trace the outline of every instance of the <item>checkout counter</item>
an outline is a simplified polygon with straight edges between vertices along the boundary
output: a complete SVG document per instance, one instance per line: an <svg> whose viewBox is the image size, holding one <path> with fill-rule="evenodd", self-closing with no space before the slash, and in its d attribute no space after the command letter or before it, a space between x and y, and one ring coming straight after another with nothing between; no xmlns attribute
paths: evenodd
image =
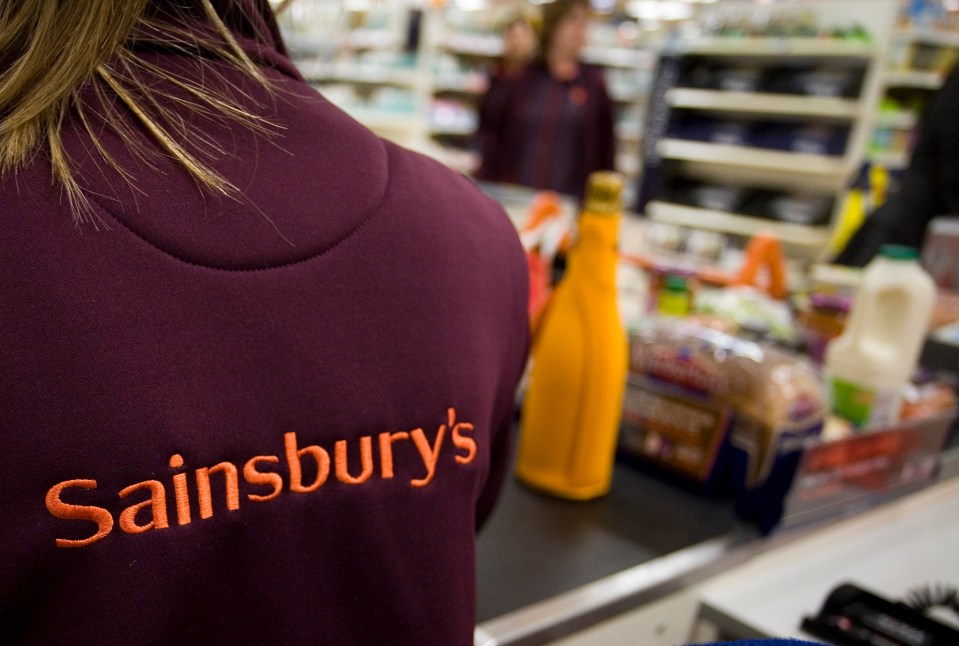
<svg viewBox="0 0 959 646"><path fill-rule="evenodd" d="M799 630L803 616L816 613L831 588L851 578L894 600L911 584L959 583L959 561L954 554L959 541L959 449L952 449L944 460L935 485L903 493L881 505L806 523L764 537L752 526L736 520L733 500L708 495L631 463L617 462L611 493L589 503L558 500L530 490L509 474L497 508L479 536L477 549L478 621L475 646L585 646L589 644L636 644L662 646L712 640L788 636L815 639ZM505 205L515 223L521 222L529 200L521 191L497 192L491 193Z"/></svg>
<svg viewBox="0 0 959 646"><path fill-rule="evenodd" d="M714 640L771 637L814 638L799 631L802 617L815 614L831 589L848 579L891 599L898 599L916 585L959 584L959 560L955 555L959 531L959 447L946 452L936 483L873 507L780 531L764 538L753 528L736 520L731 500L708 497L629 464L617 463L612 490L606 498L584 503L556 500L531 491L509 475L499 505L478 540L478 623L475 646L531 646L545 644L568 646L631 644L662 646Z"/></svg>

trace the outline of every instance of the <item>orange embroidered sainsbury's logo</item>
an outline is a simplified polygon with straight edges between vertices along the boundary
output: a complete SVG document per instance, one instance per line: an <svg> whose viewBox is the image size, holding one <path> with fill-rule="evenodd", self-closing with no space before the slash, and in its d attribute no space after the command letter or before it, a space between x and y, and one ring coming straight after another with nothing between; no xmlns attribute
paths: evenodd
<svg viewBox="0 0 959 646"><path fill-rule="evenodd" d="M332 460L329 451L318 445L299 447L296 432L284 433L284 450L289 476L288 488L292 493L305 494L314 492L327 482L332 471L338 481L350 485L362 485L374 476L373 449L374 435L361 436L358 440L362 471L356 476L349 472L347 457L348 440L339 440L334 443ZM478 447L472 436L473 424L457 421L455 409L449 407L447 423L440 425L431 444L422 428L399 432L383 432L376 436L380 461L379 476L383 480L394 478L393 445L398 442L412 441L426 471L422 477L409 480L412 488L421 488L430 484L436 473L439 455L448 431L455 450L455 463L465 465L474 461ZM259 455L248 459L240 470L234 463L227 461L195 470L195 487L200 519L212 518L214 508L211 491L211 474L221 474L225 482L226 508L232 511L240 509L240 473L248 485L264 489L258 493L246 493L246 499L252 502L266 502L276 498L283 492L285 482L281 474L268 466L279 464L280 458L275 455ZM112 532L115 522L109 510L96 506L65 503L60 497L68 489L92 490L97 488L97 480L75 479L61 482L50 488L45 497L46 508L56 519L90 521L97 524L97 532L83 539L55 539L57 547L83 547L99 541ZM149 497L122 510L118 519L119 528L128 535L169 528L166 485L157 480L146 480L126 487L118 492L120 500L145 490ZM191 523L193 518L187 472L173 474L172 483L177 524L184 525ZM315 463L316 475L309 483L303 481L303 459ZM175 453L167 462L172 469L184 467L183 457ZM142 510L150 510L150 522L137 522Z"/></svg>

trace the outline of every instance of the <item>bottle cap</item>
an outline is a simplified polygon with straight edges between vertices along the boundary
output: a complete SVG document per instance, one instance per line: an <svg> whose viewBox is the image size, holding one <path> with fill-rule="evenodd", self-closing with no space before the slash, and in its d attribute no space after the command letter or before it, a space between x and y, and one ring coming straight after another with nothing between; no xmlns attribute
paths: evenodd
<svg viewBox="0 0 959 646"><path fill-rule="evenodd" d="M664 287L667 291L676 292L686 292L688 289L687 281L684 277L676 275L668 275L664 282Z"/></svg>
<svg viewBox="0 0 959 646"><path fill-rule="evenodd" d="M583 210L593 213L610 214L618 214L621 210L621 203L624 184L624 178L622 174L610 171L599 171L590 173Z"/></svg>
<svg viewBox="0 0 959 646"><path fill-rule="evenodd" d="M883 258L899 261L917 261L919 258L919 252L916 248L900 245L893 245L884 245L880 248L879 255Z"/></svg>

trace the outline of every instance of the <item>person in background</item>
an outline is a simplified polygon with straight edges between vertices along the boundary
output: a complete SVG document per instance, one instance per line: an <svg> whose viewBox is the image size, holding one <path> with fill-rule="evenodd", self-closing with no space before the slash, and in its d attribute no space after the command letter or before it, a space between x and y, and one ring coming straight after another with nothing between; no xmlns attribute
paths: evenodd
<svg viewBox="0 0 959 646"><path fill-rule="evenodd" d="M833 261L838 265L865 266L884 244L897 244L922 248L928 223L937 216L959 214L959 99L959 67L956 67L947 78L943 86L932 98L920 122L916 145L899 187L884 204L869 216Z"/></svg>
<svg viewBox="0 0 959 646"><path fill-rule="evenodd" d="M510 82L523 73L528 63L536 56L537 44L537 36L528 14L519 14L508 21L503 32L503 53L499 60L492 66L487 79L488 87L479 101L478 110L480 123L486 123L504 110L504 102L508 100ZM484 138L489 136L489 131L480 131L477 135L477 140L480 150L486 149L489 145L495 145L495 142L485 142Z"/></svg>
<svg viewBox="0 0 959 646"><path fill-rule="evenodd" d="M503 54L491 74L493 79L502 80L513 78L520 74L536 55L537 49L537 36L530 17L521 13L508 22L503 34Z"/></svg>
<svg viewBox="0 0 959 646"><path fill-rule="evenodd" d="M590 18L588 1L584 0L556 0L544 6L538 56L519 74L503 84L502 97L494 107L481 111L478 131L482 162L476 178L488 181L513 183L579 197L584 193L588 176L593 171L614 169L613 106L607 92L602 71L581 61Z"/></svg>
<svg viewBox="0 0 959 646"><path fill-rule="evenodd" d="M204 644L471 645L475 623L475 532L491 511L507 467L516 385L525 364L528 341L526 262L518 237L505 213L469 181L435 162L382 141L312 90L287 58L268 0L0 0L0 214L0 406L4 467L0 475L0 641L6 644Z"/></svg>

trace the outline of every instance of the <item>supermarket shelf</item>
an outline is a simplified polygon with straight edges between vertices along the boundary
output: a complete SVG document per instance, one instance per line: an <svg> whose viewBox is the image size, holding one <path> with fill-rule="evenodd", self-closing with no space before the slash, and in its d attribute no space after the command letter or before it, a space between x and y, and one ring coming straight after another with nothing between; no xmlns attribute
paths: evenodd
<svg viewBox="0 0 959 646"><path fill-rule="evenodd" d="M750 37L719 37L698 39L683 48L682 53L713 56L795 57L870 58L876 54L876 49L871 43L833 39L809 38L772 38Z"/></svg>
<svg viewBox="0 0 959 646"><path fill-rule="evenodd" d="M350 32L343 40L343 45L353 49L368 49L387 50L393 48L400 42L395 33L387 29L361 29Z"/></svg>
<svg viewBox="0 0 959 646"><path fill-rule="evenodd" d="M616 170L628 177L634 177L638 176L642 169L641 161L638 154L633 153L617 153L615 160L615 164Z"/></svg>
<svg viewBox="0 0 959 646"><path fill-rule="evenodd" d="M501 38L491 37L477 37L473 36L463 37L452 36L445 41L442 46L446 51L453 53L470 56L485 57L497 57L503 54L503 43Z"/></svg>
<svg viewBox="0 0 959 646"><path fill-rule="evenodd" d="M632 103L645 102L649 94L648 90L642 89L625 89L610 87L608 90L610 97L613 101L624 103Z"/></svg>
<svg viewBox="0 0 959 646"><path fill-rule="evenodd" d="M582 54L583 60L588 63L610 67L621 67L631 69L650 70L655 67L657 56L653 51L647 50L623 48L614 48L590 46L585 48Z"/></svg>
<svg viewBox="0 0 959 646"><path fill-rule="evenodd" d="M322 84L335 83L386 85L397 87L416 87L419 82L419 78L415 70L385 67L344 66L328 67L321 67L317 66L304 70L304 74L309 82Z"/></svg>
<svg viewBox="0 0 959 646"><path fill-rule="evenodd" d="M952 31L913 28L909 29L901 29L894 32L894 37L903 40L920 43L946 47L959 48L959 31Z"/></svg>
<svg viewBox="0 0 959 646"><path fill-rule="evenodd" d="M737 92L680 88L673 88L666 93L666 100L672 107L760 114L770 114L794 116L811 116L837 118L853 120L860 116L860 104L854 100L823 97L761 93Z"/></svg>
<svg viewBox="0 0 959 646"><path fill-rule="evenodd" d="M814 248L824 248L830 239L831 233L829 227L811 227L692 207L657 201L647 204L647 215L654 221L744 236L751 236L761 231L772 232L782 243Z"/></svg>
<svg viewBox="0 0 959 646"><path fill-rule="evenodd" d="M876 125L879 126L900 129L911 129L916 127L918 123L918 117L915 112L907 111L887 111L878 113L876 119Z"/></svg>
<svg viewBox="0 0 959 646"><path fill-rule="evenodd" d="M932 71L904 70L888 70L884 76L884 82L886 86L915 88L935 90L942 86L943 78L940 73Z"/></svg>
<svg viewBox="0 0 959 646"><path fill-rule="evenodd" d="M904 152L875 152L867 154L867 159L872 163L883 166L890 170L903 170L908 167L909 159L908 153Z"/></svg>
<svg viewBox="0 0 959 646"><path fill-rule="evenodd" d="M419 115L412 113L404 113L390 112L382 109L348 106L343 106L342 109L353 118L374 131L413 131L423 127L425 120Z"/></svg>
<svg viewBox="0 0 959 646"><path fill-rule="evenodd" d="M459 137L466 136L472 136L476 131L476 127L458 127L434 125L430 127L430 134L433 136L455 136Z"/></svg>
<svg viewBox="0 0 959 646"><path fill-rule="evenodd" d="M657 149L660 155L665 158L697 162L713 163L731 166L757 168L779 172L834 177L841 177L846 172L846 163L844 158L764 149L675 139L664 139L659 142Z"/></svg>
<svg viewBox="0 0 959 646"><path fill-rule="evenodd" d="M617 139L625 142L634 143L640 142L643 137L643 125L637 121L624 121L615 124L615 135Z"/></svg>
<svg viewBox="0 0 959 646"><path fill-rule="evenodd" d="M465 75L459 77L444 77L439 80L437 80L433 88L433 93L453 93L473 95L482 95L488 88L488 83L484 80L480 81L472 77Z"/></svg>

